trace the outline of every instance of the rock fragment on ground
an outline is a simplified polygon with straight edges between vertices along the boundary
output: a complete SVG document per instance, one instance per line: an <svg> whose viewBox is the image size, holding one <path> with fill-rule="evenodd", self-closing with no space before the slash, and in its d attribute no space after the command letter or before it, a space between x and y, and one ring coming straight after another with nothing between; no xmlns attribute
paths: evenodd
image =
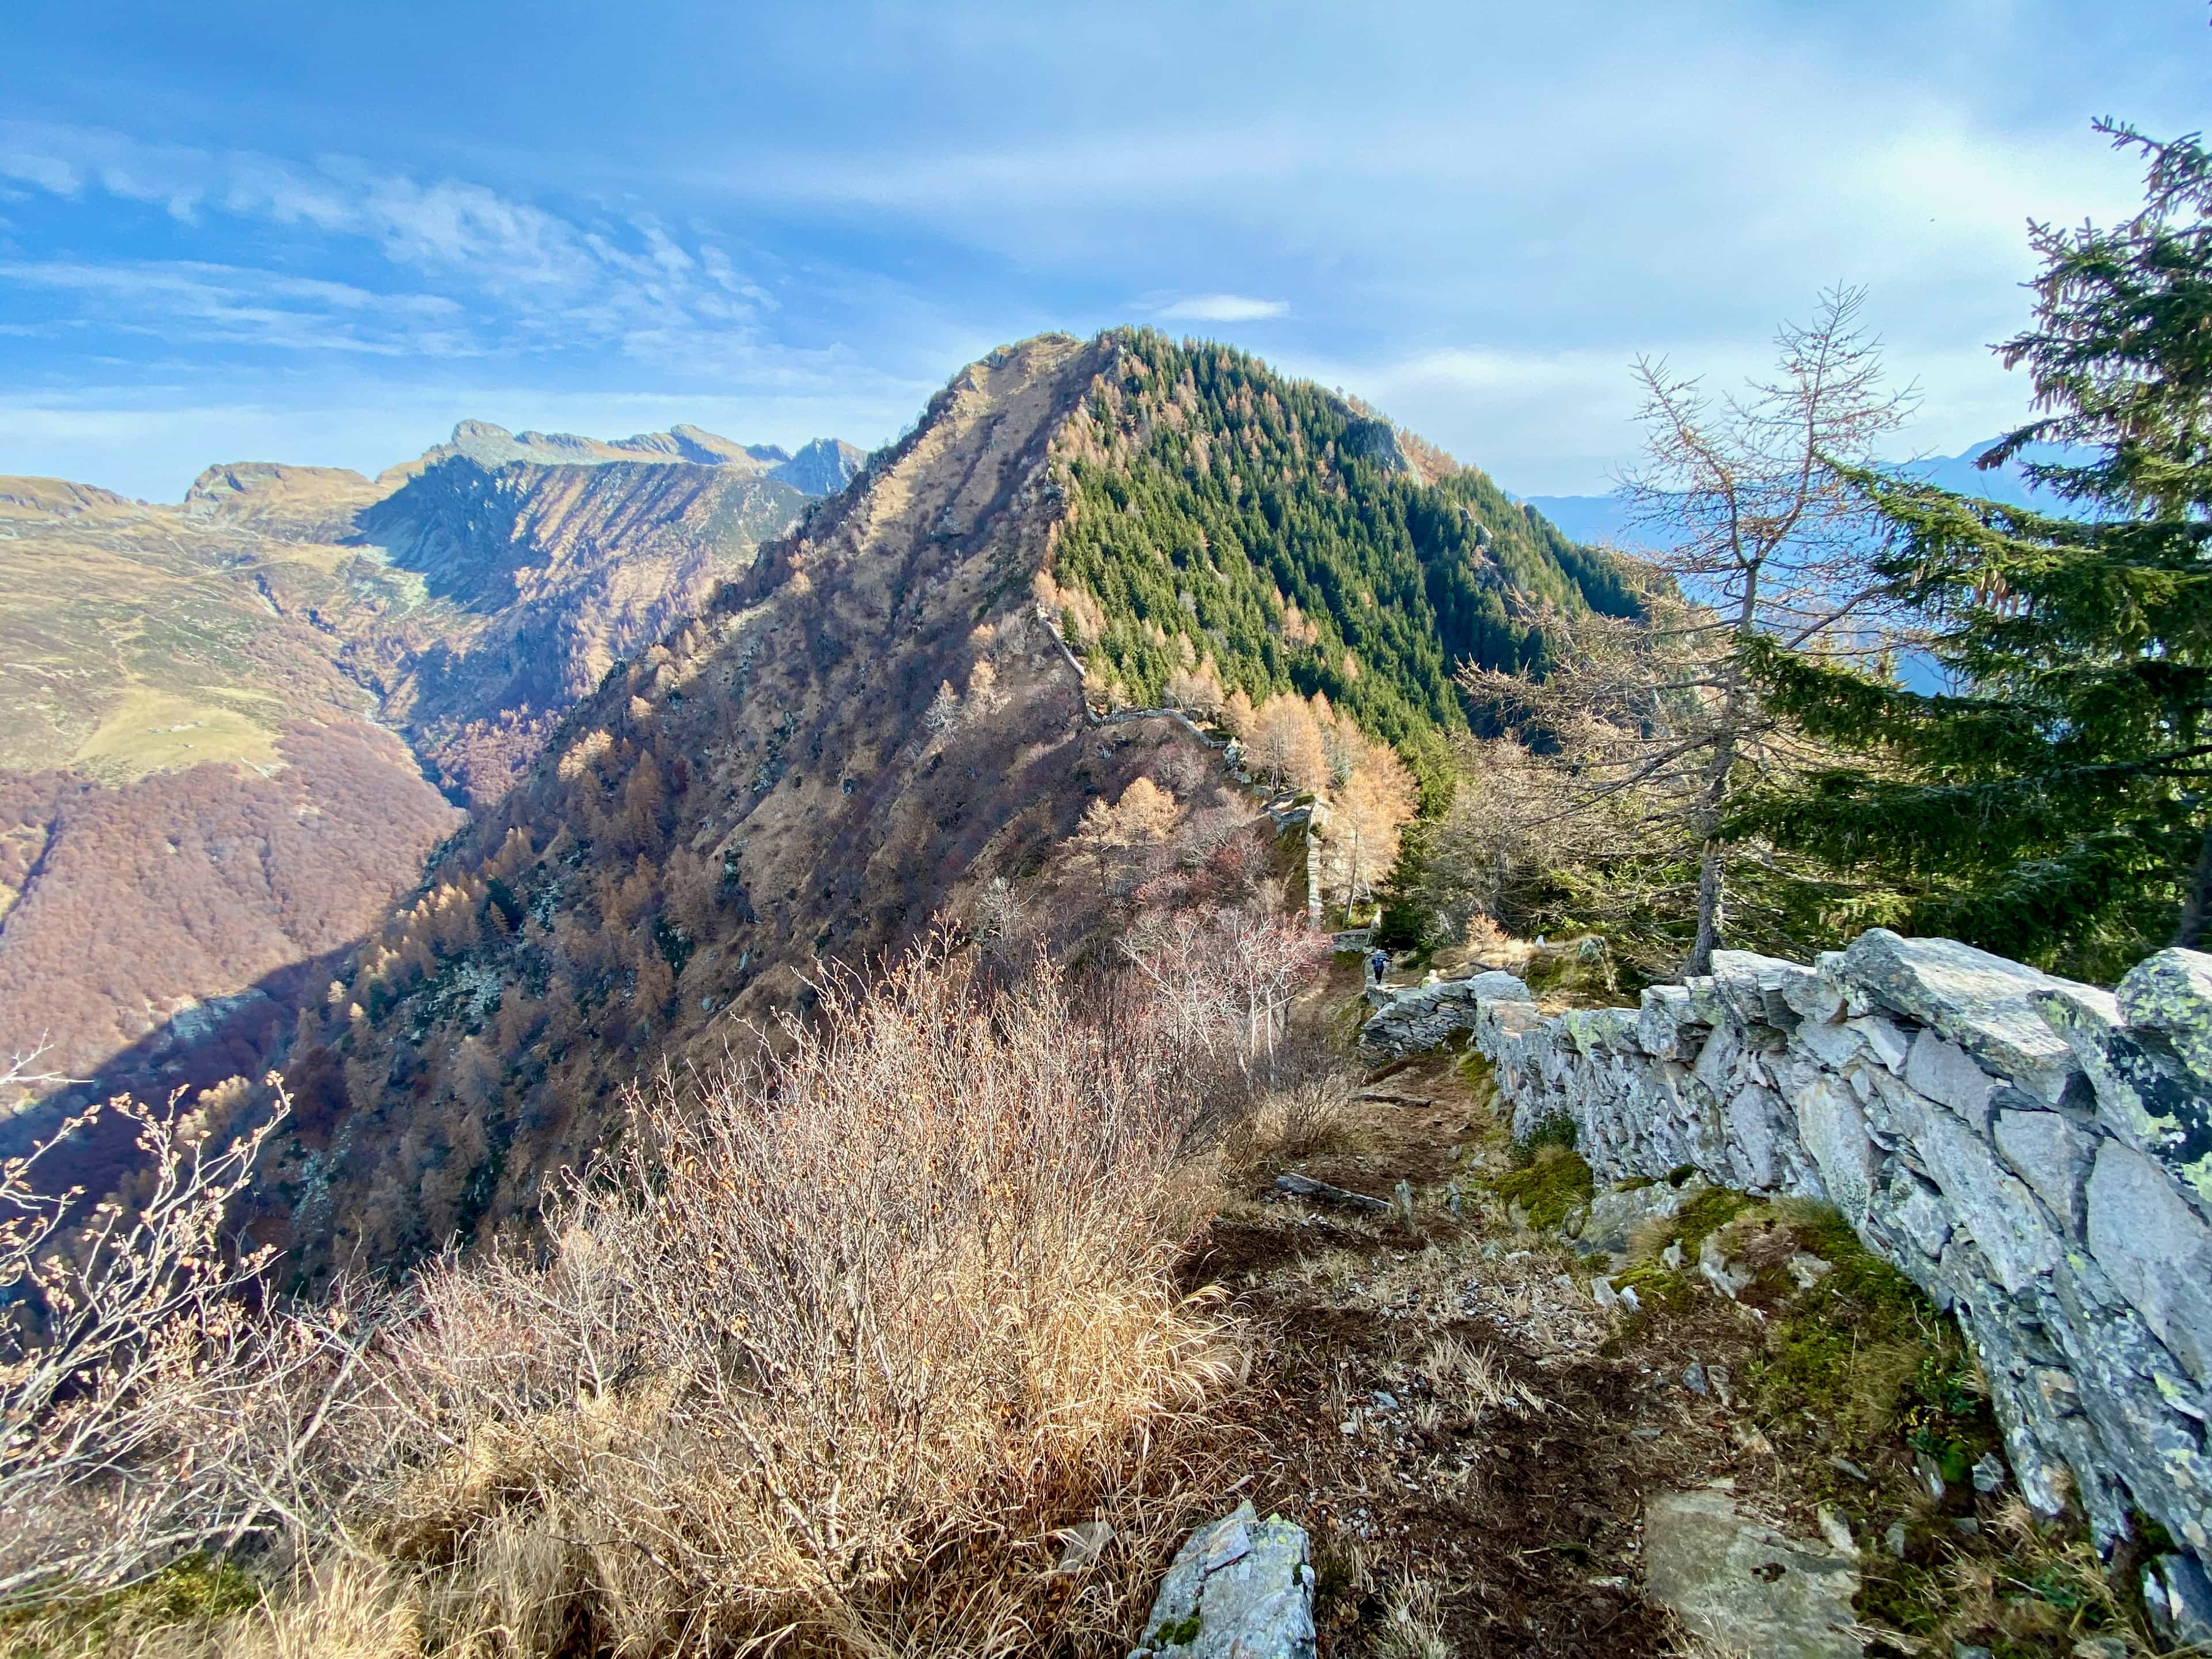
<svg viewBox="0 0 2212 1659"><path fill-rule="evenodd" d="M1854 1559L1825 1543L1790 1540L1771 1527L1740 1513L1728 1493L1705 1489L1657 1494L1646 1501L1644 1552L1647 1595L1673 1611L1691 1633L1723 1651L1755 1654L1776 1659L1855 1659L1863 1650L1851 1607L1860 1580Z"/></svg>
<svg viewBox="0 0 2212 1659"><path fill-rule="evenodd" d="M1708 1189L1709 1183L1694 1175L1680 1186L1663 1181L1597 1194L1590 1202L1576 1243L1584 1254L1623 1255L1630 1249L1635 1229L1650 1221L1674 1217L1691 1199Z"/></svg>
<svg viewBox="0 0 2212 1659"><path fill-rule="evenodd" d="M1313 1617L1314 1577L1305 1531L1276 1515L1261 1522L1249 1498L1230 1515L1194 1532L1178 1553L1163 1580L1133 1659L1316 1659L1316 1637Z"/></svg>

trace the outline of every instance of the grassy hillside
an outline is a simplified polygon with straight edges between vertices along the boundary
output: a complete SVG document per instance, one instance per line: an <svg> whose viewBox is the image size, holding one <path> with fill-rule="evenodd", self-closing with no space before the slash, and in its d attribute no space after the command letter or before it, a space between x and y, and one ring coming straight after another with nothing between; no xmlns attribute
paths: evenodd
<svg viewBox="0 0 2212 1659"><path fill-rule="evenodd" d="M1514 504L1479 470L1460 467L1333 392L1276 374L1257 359L1220 345L1176 343L1150 330L1110 335L1116 354L1086 407L1070 422L1060 447L1067 508L1055 551L1054 577L1097 600L1102 625L1091 646L1136 703L1156 702L1184 650L1213 659L1222 682L1259 700L1277 690L1324 691L1333 704L1417 757L1468 720L1451 674L1462 661L1508 670L1542 666L1541 608L1631 614L1631 592L1609 556L1571 542L1540 517Z"/></svg>

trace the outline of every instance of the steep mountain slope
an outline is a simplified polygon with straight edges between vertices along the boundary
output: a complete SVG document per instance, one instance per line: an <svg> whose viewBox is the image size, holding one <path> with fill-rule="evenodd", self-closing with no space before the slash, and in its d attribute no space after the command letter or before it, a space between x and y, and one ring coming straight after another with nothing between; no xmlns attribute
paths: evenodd
<svg viewBox="0 0 2212 1659"><path fill-rule="evenodd" d="M401 1261L450 1237L532 1212L545 1173L586 1160L616 1121L612 1085L653 1061L744 1039L744 1022L801 1008L823 957L857 962L913 937L972 868L1036 853L1071 829L1091 789L1126 784L1131 764L1087 743L1074 672L1026 595L1051 523L1050 443L1105 359L1106 349L1054 337L1000 353L957 378L906 442L666 641L612 676L572 713L532 774L434 864L422 902L394 915L357 955L327 998L305 1012L289 1066L301 1104L291 1156L270 1185L301 1263ZM932 728L921 716L945 681L982 693L969 716ZM988 661L998 684L986 694L975 670Z"/></svg>
<svg viewBox="0 0 2212 1659"><path fill-rule="evenodd" d="M756 545L794 525L809 498L757 470L684 462L608 462L549 467L511 461L492 470L459 455L434 463L357 515L357 534L389 570L418 576L426 604L406 617L392 617L345 655L348 671L382 695L385 710L449 789L480 806L498 798L533 755L554 717L598 683L615 659L642 649L703 605L714 583L744 568Z"/></svg>
<svg viewBox="0 0 2212 1659"><path fill-rule="evenodd" d="M249 463L209 469L177 507L149 505L57 480L0 480L0 1050L49 1042L48 1064L80 1077L185 1014L176 1041L193 1043L216 1017L273 1008L302 965L359 937L418 876L423 855L460 820L440 791L483 803L504 791L557 717L620 657L647 647L803 514L809 497L769 475L788 459L690 430L683 441L710 459L481 465L453 445L374 481L343 471ZM241 1011L224 1006L260 983Z"/></svg>
<svg viewBox="0 0 2212 1659"><path fill-rule="evenodd" d="M1127 701L1153 703L1178 664L1210 658L1224 688L1242 688L1257 702L1275 690L1319 691L1419 761L1435 737L1466 724L1451 673L1462 662L1508 670L1541 668L1545 610L1632 614L1634 602L1619 569L1512 501L1479 471L1459 465L1342 396L1278 376L1253 357L1216 345L1178 345L1148 330L1116 335L1117 368L1072 422L1064 442L1071 498L1054 568L1060 583L1097 599L1106 614L1097 651Z"/></svg>
<svg viewBox="0 0 2212 1659"><path fill-rule="evenodd" d="M661 643L617 669L567 717L529 775L434 861L420 899L391 916L300 1012L285 1064L299 1107L288 1152L270 1175L264 1224L307 1273L348 1263L387 1264L531 1217L551 1172L582 1165L619 1122L618 1085L653 1066L720 1054L780 1015L804 1013L825 963L866 963L988 885L1014 905L1044 908L1070 861L1054 856L1089 806L1153 774L1194 804L1226 782L1218 756L1164 719L1099 727L1057 628L1079 547L1102 641L1151 638L1141 582L1109 580L1140 553L1082 532L1091 498L1150 465L1140 447L1103 438L1098 410L1150 383L1152 340L1118 333L1087 343L1048 336L996 353L957 376L909 437ZM1367 599L1332 585L1327 561L1315 561L1313 628L1365 643ZM1311 489L1387 495L1379 465L1357 457ZM1115 906L1075 891L1078 931L1113 924ZM1252 561L1298 579L1304 568L1254 536ZM1213 444L1243 441L1235 419L1203 414ZM1292 675L1316 653L1296 641L1279 657ZM1432 732L1453 716L1449 704L1424 714ZM1522 603L1502 558L1500 586Z"/></svg>
<svg viewBox="0 0 2212 1659"><path fill-rule="evenodd" d="M156 508L32 480L0 483L0 1047L52 1043L49 1063L77 1076L205 999L235 994L302 957L336 949L369 924L458 820L400 738L375 722L375 700L345 673L323 617L402 601L397 584L342 574L353 556L325 540L289 540L291 533L321 536L376 493L358 474L234 467L202 479L181 508Z"/></svg>

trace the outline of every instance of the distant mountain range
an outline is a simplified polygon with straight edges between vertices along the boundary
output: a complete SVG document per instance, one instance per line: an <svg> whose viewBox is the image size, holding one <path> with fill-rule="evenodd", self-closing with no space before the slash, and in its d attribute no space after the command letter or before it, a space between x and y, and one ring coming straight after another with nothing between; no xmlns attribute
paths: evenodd
<svg viewBox="0 0 2212 1659"><path fill-rule="evenodd" d="M1976 466L1976 459L1998 441L1994 438L1973 445L1955 455L1924 459L1899 465L1899 470L1950 491L2015 505L2059 506L2047 495L2036 493L2021 471L2019 458L1999 468L1984 471ZM1639 533L1631 523L1626 500L1618 494L1528 496L1523 499L1572 540L1607 544L1633 549ZM2079 453L2060 446L2034 445L2024 453L2030 462L2051 462L2079 458Z"/></svg>
<svg viewBox="0 0 2212 1659"><path fill-rule="evenodd" d="M723 467L735 473L762 476L813 496L836 494L857 474L866 456L858 447L834 439L817 439L793 454L775 445L742 445L692 425L679 424L665 431L604 441L568 434L514 433L490 422L468 420L457 424L450 443L427 453L422 465L459 453L489 471L515 462L539 465L600 465L621 462L675 463Z"/></svg>
<svg viewBox="0 0 2212 1659"><path fill-rule="evenodd" d="M424 854L462 821L456 805L488 806L528 767L563 714L620 661L651 647L861 468L861 451L824 438L793 454L686 427L611 441L461 422L448 441L372 479L350 471L254 461L209 467L178 504L151 504L62 480L0 479L0 1054L46 1041L49 1063L76 1076L154 1033L186 1042L240 1008L274 1008L269 994L369 926L418 877Z"/></svg>

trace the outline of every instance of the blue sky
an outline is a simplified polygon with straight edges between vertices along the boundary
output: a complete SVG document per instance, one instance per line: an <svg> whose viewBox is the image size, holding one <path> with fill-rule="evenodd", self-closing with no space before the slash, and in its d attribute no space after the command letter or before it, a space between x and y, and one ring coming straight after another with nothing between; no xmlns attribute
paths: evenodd
<svg viewBox="0 0 2212 1659"><path fill-rule="evenodd" d="M1909 448L1949 453L2018 416L2022 392L1985 349L2025 317L2026 218L2116 217L2136 198L2137 173L2087 131L2105 112L2170 134L2203 126L2212 36L2199 0L1656 0L1656 3L1208 4L87 4L0 14L0 472L48 473L169 500L208 462L268 459L380 468L436 441L460 416L613 436L689 420L748 441L886 441L958 366L1002 340L1136 321L1222 338L1361 395L1524 494L1599 490L1636 447L1627 361L1645 351L1725 380L1759 366L1774 325L1834 281L1866 284L1894 369L1925 393Z"/></svg>

